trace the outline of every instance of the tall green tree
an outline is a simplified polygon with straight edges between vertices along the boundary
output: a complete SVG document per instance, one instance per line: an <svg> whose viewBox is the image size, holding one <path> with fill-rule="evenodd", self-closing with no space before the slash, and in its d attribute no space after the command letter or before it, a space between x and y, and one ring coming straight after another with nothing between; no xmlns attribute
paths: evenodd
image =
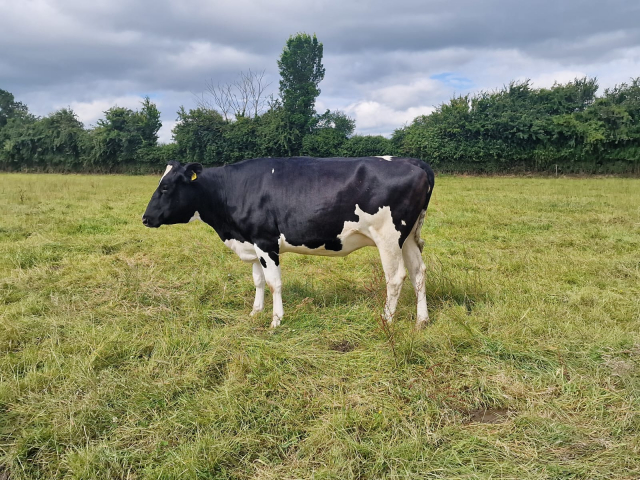
<svg viewBox="0 0 640 480"><path fill-rule="evenodd" d="M276 99L271 101L269 109L263 114L259 118L257 133L259 146L258 151L260 156L275 157L281 157L291 155L289 147L292 145L295 139L287 121L287 116L280 100Z"/></svg>
<svg viewBox="0 0 640 480"><path fill-rule="evenodd" d="M278 62L281 77L280 84L280 93L283 108L288 126L291 132L291 140L287 146L289 155L298 155L301 150L303 137L311 132L315 113L315 102L320 92L318 85L324 77L325 71L322 63L323 51L323 44L318 41L315 34L298 33L288 39Z"/></svg>
<svg viewBox="0 0 640 480"><path fill-rule="evenodd" d="M161 115L156 105L146 96L141 103L142 107L139 113L139 123L140 133L145 147L154 146L157 144L158 138L158 132L162 125L160 117Z"/></svg>

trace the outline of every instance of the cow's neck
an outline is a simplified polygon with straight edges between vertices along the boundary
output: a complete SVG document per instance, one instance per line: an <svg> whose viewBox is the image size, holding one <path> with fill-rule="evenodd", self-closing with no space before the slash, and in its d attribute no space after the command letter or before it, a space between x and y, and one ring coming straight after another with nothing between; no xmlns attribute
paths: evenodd
<svg viewBox="0 0 640 480"><path fill-rule="evenodd" d="M225 205L225 194L222 167L206 168L201 174L198 183L198 193L196 203L196 211L199 213L201 220L208 224L212 227L220 234L223 229L227 215Z"/></svg>

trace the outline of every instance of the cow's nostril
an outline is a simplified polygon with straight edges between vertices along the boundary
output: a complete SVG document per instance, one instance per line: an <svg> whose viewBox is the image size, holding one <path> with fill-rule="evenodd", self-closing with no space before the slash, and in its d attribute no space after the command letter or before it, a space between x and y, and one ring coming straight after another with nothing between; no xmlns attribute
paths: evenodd
<svg viewBox="0 0 640 480"><path fill-rule="evenodd" d="M148 226L148 218L143 216L142 221L143 225Z"/></svg>

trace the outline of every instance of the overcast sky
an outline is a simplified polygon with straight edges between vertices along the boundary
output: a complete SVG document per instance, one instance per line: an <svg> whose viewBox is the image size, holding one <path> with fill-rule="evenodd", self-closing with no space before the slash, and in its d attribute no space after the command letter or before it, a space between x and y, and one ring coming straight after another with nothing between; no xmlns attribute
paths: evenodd
<svg viewBox="0 0 640 480"><path fill-rule="evenodd" d="M512 0L393 0L336 0L307 2L299 0L127 0L0 0L0 86L27 104L32 112L41 116L69 105L87 125L94 124L111 105L138 108L141 97L149 95L162 111L161 141L170 141L178 107L195 108L195 94L203 91L207 81L228 83L242 71L266 71L273 93L278 89L277 60L288 37L297 32L315 33L324 46L325 77L317 103L317 111L340 109L356 119L357 133L385 135L457 94L497 88L514 80L530 78L536 86L551 86L555 80L565 82L584 75L597 77L602 89L640 75L640 0L542 0L527 2Z"/></svg>

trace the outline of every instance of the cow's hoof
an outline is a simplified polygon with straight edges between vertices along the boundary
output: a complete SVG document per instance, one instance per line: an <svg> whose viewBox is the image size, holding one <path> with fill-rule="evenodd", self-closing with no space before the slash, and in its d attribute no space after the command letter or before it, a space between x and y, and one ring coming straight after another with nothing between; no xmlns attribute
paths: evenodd
<svg viewBox="0 0 640 480"><path fill-rule="evenodd" d="M429 321L429 320L428 316L426 319L421 319L417 320L415 328L418 329L418 330L424 328L428 325Z"/></svg>
<svg viewBox="0 0 640 480"><path fill-rule="evenodd" d="M253 309L250 314L251 318L252 317L256 315L262 311L262 309Z"/></svg>
<svg viewBox="0 0 640 480"><path fill-rule="evenodd" d="M275 328L279 326L280 324L281 323L279 318L274 318L271 323L270 326L271 328Z"/></svg>

